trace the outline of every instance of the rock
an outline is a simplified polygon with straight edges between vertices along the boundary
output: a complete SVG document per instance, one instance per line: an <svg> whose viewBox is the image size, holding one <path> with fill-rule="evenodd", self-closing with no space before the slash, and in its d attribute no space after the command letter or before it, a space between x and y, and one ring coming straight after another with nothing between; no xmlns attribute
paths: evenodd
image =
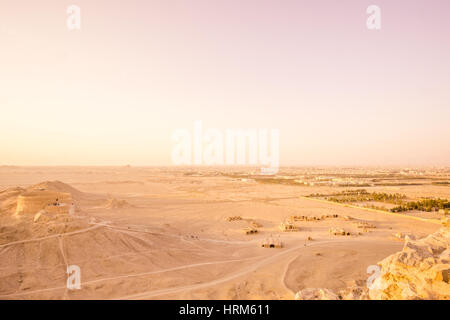
<svg viewBox="0 0 450 320"><path fill-rule="evenodd" d="M34 223L47 222L51 220L51 216L44 210L40 210L39 212L34 215L33 221Z"/></svg>
<svg viewBox="0 0 450 320"><path fill-rule="evenodd" d="M33 221L34 222L38 222L39 218L40 218L42 213L40 212L42 211L38 212L39 213L35 214Z"/></svg>
<svg viewBox="0 0 450 320"><path fill-rule="evenodd" d="M448 282L448 275L450 268L450 230L446 228L442 229L420 240L414 240L405 236L405 243L402 251L396 253L386 258L379 263L381 270L380 276L375 280L369 292L370 298L378 300L433 299L446 300L450 299L450 285Z"/></svg>
<svg viewBox="0 0 450 320"><path fill-rule="evenodd" d="M444 228L424 238L417 240L410 236L400 235L406 239L402 250L387 257L377 264L381 267L380 274L369 289L365 280L355 281L342 290L336 293L328 289L316 288L300 290L295 296L296 300L395 300L416 300L423 299L450 300L450 229Z"/></svg>
<svg viewBox="0 0 450 320"><path fill-rule="evenodd" d="M353 286L343 290L339 291L339 297L343 300L368 300L369 298L368 288L364 286Z"/></svg>
<svg viewBox="0 0 450 320"><path fill-rule="evenodd" d="M339 300L339 296L337 295L332 291L328 289L322 288L307 288L309 289L304 289L297 292L295 296L295 300Z"/></svg>
<svg viewBox="0 0 450 320"><path fill-rule="evenodd" d="M409 240L414 240L417 238L412 234L404 234L400 232L398 232L393 236L401 240L405 240L406 242L407 238Z"/></svg>

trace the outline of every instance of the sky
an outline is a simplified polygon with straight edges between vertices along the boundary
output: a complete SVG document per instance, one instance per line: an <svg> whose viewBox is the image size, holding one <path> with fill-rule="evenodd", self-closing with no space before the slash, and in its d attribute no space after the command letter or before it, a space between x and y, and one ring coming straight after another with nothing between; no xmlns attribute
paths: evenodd
<svg viewBox="0 0 450 320"><path fill-rule="evenodd" d="M193 130L194 121L200 120L205 128L279 129L279 160L281 165L344 165L348 166L389 165L421 166L425 165L450 166L450 1L446 0L342 0L286 1L266 0L151 0L147 1L87 0L2 0L0 6L0 165L171 165L172 133L180 129ZM366 25L368 5L378 5L381 10L381 30L369 30ZM75 4L81 8L81 30L67 29L67 7Z"/></svg>

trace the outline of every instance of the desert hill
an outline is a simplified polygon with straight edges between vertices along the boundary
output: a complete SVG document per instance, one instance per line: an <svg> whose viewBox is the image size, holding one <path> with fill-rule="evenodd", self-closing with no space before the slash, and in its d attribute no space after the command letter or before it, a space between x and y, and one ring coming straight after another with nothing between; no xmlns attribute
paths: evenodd
<svg viewBox="0 0 450 320"><path fill-rule="evenodd" d="M57 198L59 202L71 204L75 201L86 199L86 194L83 193L69 185L59 181L47 181L24 188L22 187L9 188L0 192L0 212L13 213L19 213L27 212L32 214L36 213L47 205L55 203Z"/></svg>
<svg viewBox="0 0 450 320"><path fill-rule="evenodd" d="M51 191L71 194L72 198L76 200L80 200L84 198L85 198L86 195L82 192L73 187L68 184L64 183L60 181L46 181L41 183L33 185L27 188L26 187L26 191Z"/></svg>

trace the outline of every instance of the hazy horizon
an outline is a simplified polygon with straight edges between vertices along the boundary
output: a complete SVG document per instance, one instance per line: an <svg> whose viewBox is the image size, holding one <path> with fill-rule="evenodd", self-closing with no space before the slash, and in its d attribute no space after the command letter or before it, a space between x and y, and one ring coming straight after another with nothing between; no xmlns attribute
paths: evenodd
<svg viewBox="0 0 450 320"><path fill-rule="evenodd" d="M0 165L37 166L48 165L171 166L172 134L177 129L193 130L194 121L201 120L205 128L216 128L223 131L229 128L274 128L280 131L280 166L384 166L450 166L450 32L450 1L399 0L394 2L385 0L367 1L287 1L282 4L272 0L226 1L98 1L76 0L69 2L46 0L36 2L4 0L0 5L0 105L2 109L0 120ZM366 8L373 3L381 8L381 30L368 30ZM72 4L81 7L81 30L67 30L67 7Z"/></svg>

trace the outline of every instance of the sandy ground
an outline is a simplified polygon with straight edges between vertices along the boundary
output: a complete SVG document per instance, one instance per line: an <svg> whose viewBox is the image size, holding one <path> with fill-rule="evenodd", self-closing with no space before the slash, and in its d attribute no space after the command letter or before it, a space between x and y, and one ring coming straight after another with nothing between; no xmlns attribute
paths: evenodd
<svg viewBox="0 0 450 320"><path fill-rule="evenodd" d="M311 200L299 197L326 189L243 181L223 175L213 170L206 170L197 175L171 168L97 167L60 167L46 168L0 167L0 190L10 190L0 194L1 207L0 252L0 299L292 299L298 290L311 287L342 289L353 283L363 283L368 277L367 268L402 248L402 241L392 236L398 232L424 236L440 228L437 224ZM58 180L80 191L73 197L77 208L76 216L62 222L33 223L33 215L25 214L16 217L9 206L16 199L10 188L21 187L25 188L41 182ZM293 215L321 216L335 214L339 217L316 221L297 221L300 232L281 232L278 227L281 222ZM81 290L67 290L66 285L66 269L68 265L78 265L81 270ZM431 186L423 193L450 198L450 188L446 186ZM261 241L270 236L283 242L283 248L266 249L261 247ZM408 192L415 195L419 194L418 186L403 187L399 189L385 188L386 192ZM256 235L245 235L242 230L254 221L261 225ZM335 226L351 232L352 236L333 236L328 231ZM354 222L367 222L377 227L361 232ZM242 216L242 220L228 222L228 216Z"/></svg>

